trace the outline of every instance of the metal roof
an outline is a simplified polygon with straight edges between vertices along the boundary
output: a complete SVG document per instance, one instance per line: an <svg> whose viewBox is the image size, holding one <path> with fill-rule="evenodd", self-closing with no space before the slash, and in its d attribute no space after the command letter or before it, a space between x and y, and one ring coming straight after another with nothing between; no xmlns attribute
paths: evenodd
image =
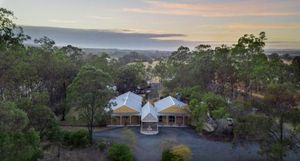
<svg viewBox="0 0 300 161"><path fill-rule="evenodd" d="M132 92L128 92L114 98L110 100L111 105L112 103L111 108L113 110L115 110L123 106L126 106L138 112L141 112L142 101L142 97Z"/></svg>
<svg viewBox="0 0 300 161"><path fill-rule="evenodd" d="M142 108L141 117L141 121L144 122L158 122L158 119L156 110L150 102L147 102Z"/></svg>
<svg viewBox="0 0 300 161"><path fill-rule="evenodd" d="M188 105L178 100L171 96L167 96L169 97L166 97L154 103L154 105L157 109L157 112L159 112L171 106L175 105L180 108L182 108Z"/></svg>

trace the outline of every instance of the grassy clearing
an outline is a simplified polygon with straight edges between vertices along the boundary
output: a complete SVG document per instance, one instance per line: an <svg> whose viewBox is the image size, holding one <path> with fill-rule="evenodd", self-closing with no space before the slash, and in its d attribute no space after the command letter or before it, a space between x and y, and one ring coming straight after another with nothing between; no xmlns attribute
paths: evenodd
<svg viewBox="0 0 300 161"><path fill-rule="evenodd" d="M88 128L84 126L66 126L62 125L60 126L63 130L72 131L76 131L82 129L86 130ZM102 131L110 128L106 127L95 127L94 130L94 132L97 132Z"/></svg>
<svg viewBox="0 0 300 161"><path fill-rule="evenodd" d="M93 146L85 148L83 148L71 149L62 147L61 146L60 151L58 156L58 147L53 145L49 146L44 152L44 158L41 160L44 161L88 161L107 161L107 154L106 156L105 152L101 152L97 147Z"/></svg>

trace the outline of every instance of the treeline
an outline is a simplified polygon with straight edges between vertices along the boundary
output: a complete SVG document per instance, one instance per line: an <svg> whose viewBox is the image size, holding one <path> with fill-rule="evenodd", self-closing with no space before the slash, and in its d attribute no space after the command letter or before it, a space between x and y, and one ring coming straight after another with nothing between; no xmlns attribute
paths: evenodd
<svg viewBox="0 0 300 161"><path fill-rule="evenodd" d="M108 101L119 92L130 91L136 90L138 86L144 85L146 80L145 67L142 63L128 65L115 59L111 58L106 54L94 55L84 53L82 49L70 45L59 48L55 46L55 42L46 37L34 40L35 46L25 46L24 41L30 39L30 36L24 34L22 29L13 22L14 16L12 12L0 7L0 158L5 161L36 160L43 157L43 152L41 142L48 142L59 147L62 145L71 145L75 146L93 142L92 135L95 125L101 124L110 113ZM67 113L71 109L76 109L84 125L86 125L88 133L78 131L73 134L60 129L58 121L60 120L64 121Z"/></svg>
<svg viewBox="0 0 300 161"><path fill-rule="evenodd" d="M265 33L261 32L258 36L252 35L245 35L238 39L237 44L213 48L209 45L200 45L191 50L187 47L180 46L177 51L173 52L169 58L161 61L153 68L153 74L159 77L164 87L163 93L167 94L172 93L188 103L191 110L192 120L192 125L200 132L206 131L212 133L211 135L233 136L233 143L236 144L242 141L256 141L260 146L259 154L266 160L283 160L290 151L299 149L300 117L299 103L300 75L300 57L294 57L290 63L285 63L281 57L277 54L267 56L264 52L266 37Z"/></svg>
<svg viewBox="0 0 300 161"><path fill-rule="evenodd" d="M213 91L219 94L234 98L236 94L239 90L243 90L246 97L250 97L252 92L262 92L271 83L281 84L284 83L289 83L298 90L300 87L300 57L294 57L291 64L285 64L278 54L273 54L269 56L264 54L264 49L266 37L264 32L261 32L258 38L253 35L246 35L240 38L237 43L230 47L224 45L213 49L208 45L199 45L192 51L188 48L182 46L176 51L166 60L159 63L154 69L154 73L161 78L161 79L169 89L175 89L178 87L189 87L197 85L201 87L201 89Z"/></svg>

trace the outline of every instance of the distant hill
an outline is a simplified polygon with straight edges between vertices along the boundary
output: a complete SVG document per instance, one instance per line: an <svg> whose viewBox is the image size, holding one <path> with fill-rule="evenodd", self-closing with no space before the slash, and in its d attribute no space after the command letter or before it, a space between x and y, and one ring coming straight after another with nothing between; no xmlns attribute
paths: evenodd
<svg viewBox="0 0 300 161"><path fill-rule="evenodd" d="M118 49L107 49L89 48L83 48L83 51L87 53L94 54L106 53L113 57L119 58L132 53L138 53L142 55L145 55L152 58L160 58L167 57L171 55L171 51L167 51L153 50L136 50Z"/></svg>
<svg viewBox="0 0 300 161"><path fill-rule="evenodd" d="M285 55L287 54L291 56L291 57L300 56L300 49L266 49L265 51L267 55L269 55L273 53L278 53L276 54L283 56L281 55Z"/></svg>
<svg viewBox="0 0 300 161"><path fill-rule="evenodd" d="M131 54L131 53L135 52L140 54L145 55L152 58L156 58L167 57L171 55L172 51L151 50L138 50L120 49L107 49L89 48L83 48L83 51L87 52L85 53L95 54L106 53L112 56L113 57L118 57L116 58L122 57L125 55ZM284 55L289 54L291 57L300 56L300 49L265 49L265 53L268 55L273 54L271 53L276 53L279 55Z"/></svg>

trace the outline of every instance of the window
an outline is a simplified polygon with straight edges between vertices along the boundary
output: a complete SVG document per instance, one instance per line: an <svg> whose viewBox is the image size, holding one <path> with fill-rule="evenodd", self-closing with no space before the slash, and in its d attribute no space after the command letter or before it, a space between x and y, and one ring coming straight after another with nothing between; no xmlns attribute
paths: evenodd
<svg viewBox="0 0 300 161"><path fill-rule="evenodd" d="M159 116L159 122L163 122L163 117L161 116Z"/></svg>
<svg viewBox="0 0 300 161"><path fill-rule="evenodd" d="M175 123L175 116L169 116L169 123Z"/></svg>

